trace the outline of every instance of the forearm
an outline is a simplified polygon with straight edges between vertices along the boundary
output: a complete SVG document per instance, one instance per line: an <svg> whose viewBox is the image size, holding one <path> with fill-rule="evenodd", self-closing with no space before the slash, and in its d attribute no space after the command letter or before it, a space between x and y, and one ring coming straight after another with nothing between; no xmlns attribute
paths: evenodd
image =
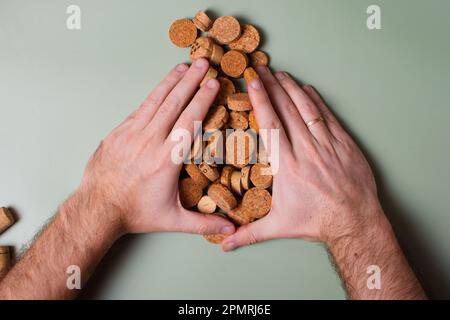
<svg viewBox="0 0 450 320"><path fill-rule="evenodd" d="M80 290L69 290L66 283L69 276L66 272L68 267L72 265L79 266L81 273L81 284L86 283L93 270L106 252L121 233L119 221L113 221L111 212L115 208L108 208L91 193L84 191L78 191L69 198L60 208L54 219L16 265L0 283L0 299L57 299L74 298Z"/></svg>
<svg viewBox="0 0 450 320"><path fill-rule="evenodd" d="M331 238L327 241L328 247L344 283L349 297L353 299L426 299L426 295L404 256L391 227L380 206L376 205L366 210L371 212L359 212L360 218L354 223L340 229L336 237ZM379 270L379 286L377 288L377 274Z"/></svg>

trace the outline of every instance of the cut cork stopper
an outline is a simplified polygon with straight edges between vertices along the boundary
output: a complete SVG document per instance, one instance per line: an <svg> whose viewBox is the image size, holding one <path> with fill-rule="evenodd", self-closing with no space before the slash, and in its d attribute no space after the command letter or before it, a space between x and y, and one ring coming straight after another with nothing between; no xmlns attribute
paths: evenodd
<svg viewBox="0 0 450 320"><path fill-rule="evenodd" d="M184 48L191 46L195 41L197 37L198 32L196 27L192 21L188 19L180 19L173 22L170 28L169 32L169 36L173 44L179 47Z"/></svg>
<svg viewBox="0 0 450 320"><path fill-rule="evenodd" d="M229 189L231 189L231 176L234 170L235 169L231 166L225 166L222 170L220 179L220 183Z"/></svg>
<svg viewBox="0 0 450 320"><path fill-rule="evenodd" d="M221 244L223 241L227 236L222 234L213 234L211 235L204 235L203 237L209 242L215 244Z"/></svg>
<svg viewBox="0 0 450 320"><path fill-rule="evenodd" d="M202 87L207 84L208 81L212 79L216 79L217 75L218 75L218 71L211 67L209 67L209 68L203 79L200 84L200 87Z"/></svg>
<svg viewBox="0 0 450 320"><path fill-rule="evenodd" d="M252 188L245 193L242 202L242 206L244 210L248 210L252 218L258 219L264 217L270 211L271 207L272 198L270 194L267 190L263 189L256 188Z"/></svg>
<svg viewBox="0 0 450 320"><path fill-rule="evenodd" d="M212 22L208 15L203 11L199 11L192 20L194 24L199 30L203 32L207 32L211 27L212 26Z"/></svg>
<svg viewBox="0 0 450 320"><path fill-rule="evenodd" d="M0 279L2 279L6 275L9 270L11 266L11 251L9 246L0 246Z"/></svg>
<svg viewBox="0 0 450 320"><path fill-rule="evenodd" d="M241 183L241 172L239 171L234 171L231 176L231 188L233 192L239 196L242 196L244 190Z"/></svg>
<svg viewBox="0 0 450 320"><path fill-rule="evenodd" d="M206 131L211 130L220 129L225 126L226 123L228 122L229 116L227 109L222 105L212 107L209 111L203 123L203 129Z"/></svg>
<svg viewBox="0 0 450 320"><path fill-rule="evenodd" d="M222 59L224 54L224 50L223 49L220 45L214 44L212 50L210 58L210 62L215 65L220 65Z"/></svg>
<svg viewBox="0 0 450 320"><path fill-rule="evenodd" d="M231 164L238 168L242 168L248 165L253 156L256 149L256 142L254 137L247 132L240 130L236 130L227 137L226 144L226 160L227 164Z"/></svg>
<svg viewBox="0 0 450 320"><path fill-rule="evenodd" d="M210 182L208 178L204 175L197 165L193 164L186 164L185 167L184 167L187 173L192 179L195 183L199 185L202 189L206 188L209 184Z"/></svg>
<svg viewBox="0 0 450 320"><path fill-rule="evenodd" d="M258 163L254 165L253 166L250 173L250 179L254 186L260 188L264 189L268 188L272 185L273 181L273 177L271 172L271 168L269 164L259 163Z"/></svg>
<svg viewBox="0 0 450 320"><path fill-rule="evenodd" d="M249 124L250 128L254 130L257 134L259 132L259 128L256 121L255 115L253 110L249 112Z"/></svg>
<svg viewBox="0 0 450 320"><path fill-rule="evenodd" d="M251 186L250 175L251 167L253 166L249 165L241 169L241 183L242 185L245 190L249 190Z"/></svg>
<svg viewBox="0 0 450 320"><path fill-rule="evenodd" d="M241 32L241 27L238 20L236 18L229 16L222 16L214 21L213 25L209 31L208 35L215 39L215 40L221 44L228 44L234 41L240 36Z"/></svg>
<svg viewBox="0 0 450 320"><path fill-rule="evenodd" d="M240 92L242 93L237 93L229 95L227 101L228 108L235 111L250 111L253 109L248 93L246 93Z"/></svg>
<svg viewBox="0 0 450 320"><path fill-rule="evenodd" d="M256 51L251 54L250 53L250 58L251 64L253 67L262 66L268 66L269 60L269 59L266 53L262 51Z"/></svg>
<svg viewBox="0 0 450 320"><path fill-rule="evenodd" d="M211 214L215 212L217 207L215 203L209 196L205 195L200 200L197 205L199 212L206 214Z"/></svg>
<svg viewBox="0 0 450 320"><path fill-rule="evenodd" d="M227 103L227 99L230 94L235 94L236 90L234 83L229 79L225 77L219 77L218 80L220 84L220 90L215 103L219 105L226 105Z"/></svg>
<svg viewBox="0 0 450 320"><path fill-rule="evenodd" d="M247 112L237 111L231 111L229 115L229 126L234 129L239 129L244 130L248 128L249 122L249 116Z"/></svg>
<svg viewBox="0 0 450 320"><path fill-rule="evenodd" d="M248 60L247 56L243 53L239 51L235 50L230 50L224 54L221 60L220 64L223 72L227 75L234 78L238 78L242 76L248 64Z"/></svg>
<svg viewBox="0 0 450 320"><path fill-rule="evenodd" d="M225 211L226 212L227 212L233 209L237 206L237 201L236 199L230 190L221 184L213 184L209 187L208 191L208 195L217 205L219 207Z"/></svg>
<svg viewBox="0 0 450 320"><path fill-rule="evenodd" d="M214 44L214 40L208 37L200 37L195 40L195 41L190 50L190 57L192 61L193 61L200 58L205 58L209 59L211 56Z"/></svg>
<svg viewBox="0 0 450 320"><path fill-rule="evenodd" d="M220 176L219 172L218 172L217 168L212 167L206 163L203 163L199 165L199 168L204 175L212 182L216 181Z"/></svg>
<svg viewBox="0 0 450 320"><path fill-rule="evenodd" d="M248 83L249 85L251 81L256 78L257 79L259 79L259 75L256 72L252 67L248 67L244 72L244 78L248 86Z"/></svg>
<svg viewBox="0 0 450 320"><path fill-rule="evenodd" d="M1 207L0 210L0 234L4 232L7 229L13 224L14 224L15 220L13 215L9 209L5 207Z"/></svg>
<svg viewBox="0 0 450 320"><path fill-rule="evenodd" d="M242 33L240 37L236 40L230 43L229 47L234 50L238 50L247 53L251 53L256 50L260 43L260 35L258 31L254 26L249 24L242 25Z"/></svg>
<svg viewBox="0 0 450 320"><path fill-rule="evenodd" d="M227 215L236 225L240 226L248 224L253 221L253 219L250 214L248 210L243 209L242 204L234 209L228 212Z"/></svg>
<svg viewBox="0 0 450 320"><path fill-rule="evenodd" d="M180 201L185 208L190 208L194 207L198 203L202 196L202 190L201 186L196 183L195 183L193 179L189 177L190 178L185 178L180 181L179 184Z"/></svg>

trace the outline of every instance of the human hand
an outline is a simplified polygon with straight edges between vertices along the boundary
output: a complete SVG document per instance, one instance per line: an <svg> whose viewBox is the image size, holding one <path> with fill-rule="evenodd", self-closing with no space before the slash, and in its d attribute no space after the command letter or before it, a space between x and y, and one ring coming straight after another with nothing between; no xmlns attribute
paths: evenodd
<svg viewBox="0 0 450 320"><path fill-rule="evenodd" d="M235 229L232 223L220 217L213 215L207 216L184 209L180 203L178 191L178 180L182 164L175 164L171 159L171 151L177 143L170 138L173 131L182 128L188 130L194 136L194 121L202 121L219 91L219 83L215 80L211 80L196 92L209 67L208 62L204 59L198 59L191 67L181 64L171 71L167 76L146 99L144 103L116 128L110 134L100 145L88 164L78 193L88 194L93 203L110 208L109 223L117 223L124 232L136 233L158 231L175 231L204 234L216 233L227 234L233 233ZM192 141L184 141L190 145Z"/></svg>
<svg viewBox="0 0 450 320"><path fill-rule="evenodd" d="M310 85L301 87L285 73L280 72L273 75L266 66L257 68L261 80L256 79L251 82L248 89L259 127L265 129L279 129L279 165L278 172L274 174L272 208L267 216L257 221L241 227L222 243L224 251L229 251L241 246L276 238L301 238L329 243L334 239L353 232L381 212L378 201L375 181L368 163L355 143L340 125L318 94ZM320 117L325 119L309 126L306 124ZM264 141L265 146L271 145Z"/></svg>

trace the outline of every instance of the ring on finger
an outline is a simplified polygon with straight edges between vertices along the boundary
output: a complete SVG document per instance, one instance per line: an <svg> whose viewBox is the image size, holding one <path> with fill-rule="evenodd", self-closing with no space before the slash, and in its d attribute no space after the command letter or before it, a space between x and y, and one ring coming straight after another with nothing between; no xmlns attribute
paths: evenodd
<svg viewBox="0 0 450 320"><path fill-rule="evenodd" d="M316 124L320 122L324 122L326 120L321 116L318 117L306 123L307 127L309 128Z"/></svg>

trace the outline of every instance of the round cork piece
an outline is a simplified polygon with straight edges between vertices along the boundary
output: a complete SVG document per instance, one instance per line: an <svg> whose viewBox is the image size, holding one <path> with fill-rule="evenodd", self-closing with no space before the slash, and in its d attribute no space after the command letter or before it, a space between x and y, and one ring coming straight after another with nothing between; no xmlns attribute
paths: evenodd
<svg viewBox="0 0 450 320"><path fill-rule="evenodd" d="M243 209L242 204L234 209L228 212L227 215L236 225L240 226L248 224L253 221L253 219L250 214L248 210Z"/></svg>
<svg viewBox="0 0 450 320"><path fill-rule="evenodd" d="M238 168L242 168L248 165L256 149L256 143L254 137L248 133L242 130L236 130L228 136L226 140L226 162Z"/></svg>
<svg viewBox="0 0 450 320"><path fill-rule="evenodd" d="M247 56L243 53L239 51L235 50L230 50L224 54L221 60L220 64L223 72L227 75L234 78L238 78L242 76L248 64L248 60Z"/></svg>
<svg viewBox="0 0 450 320"><path fill-rule="evenodd" d="M218 95L216 99L216 104L223 105L227 104L227 100L228 96L235 93L236 92L236 88L233 82L229 79L225 77L219 77L218 80L220 84L220 90Z"/></svg>
<svg viewBox="0 0 450 320"><path fill-rule="evenodd" d="M254 130L257 134L259 132L259 128L256 121L255 115L253 110L249 112L249 124L250 128Z"/></svg>
<svg viewBox="0 0 450 320"><path fill-rule="evenodd" d="M241 32L241 27L239 22L236 18L229 16L222 16L214 21L213 25L209 31L208 35L215 39L215 40L221 44L228 44L234 41L240 36Z"/></svg>
<svg viewBox="0 0 450 320"><path fill-rule="evenodd" d="M251 54L250 53L250 58L251 64L253 67L262 66L267 66L269 62L269 59L266 53L262 51L256 51Z"/></svg>
<svg viewBox="0 0 450 320"><path fill-rule="evenodd" d="M205 131L217 129L220 129L228 122L229 116L227 109L222 105L212 107L209 111L203 123L203 128Z"/></svg>
<svg viewBox="0 0 450 320"><path fill-rule="evenodd" d="M200 200L197 205L199 212L206 214L211 214L215 212L217 207L215 203L209 196L205 195Z"/></svg>
<svg viewBox="0 0 450 320"><path fill-rule="evenodd" d="M240 92L242 93L237 93L229 95L227 101L228 108L235 111L249 111L253 109L248 93L246 93Z"/></svg>
<svg viewBox="0 0 450 320"><path fill-rule="evenodd" d="M269 164L257 163L251 168L250 177L250 179L254 186L260 188L264 189L268 188L272 185L273 181L273 177L271 172L271 168Z"/></svg>
<svg viewBox="0 0 450 320"><path fill-rule="evenodd" d="M241 169L241 182L242 186L245 190L249 190L251 186L250 175L251 167L253 166L249 165Z"/></svg>
<svg viewBox="0 0 450 320"><path fill-rule="evenodd" d="M218 71L211 67L210 66L207 72L202 80L200 84L200 87L202 87L207 84L208 81L212 79L216 79L217 75L218 75Z"/></svg>
<svg viewBox="0 0 450 320"><path fill-rule="evenodd" d="M199 11L192 20L194 24L199 30L203 32L207 32L211 27L212 26L212 22L208 15L203 11Z"/></svg>
<svg viewBox="0 0 450 320"><path fill-rule="evenodd" d="M220 176L218 171L217 168L212 167L206 163L203 163L199 165L199 168L204 175L212 182L217 180Z"/></svg>
<svg viewBox="0 0 450 320"><path fill-rule="evenodd" d="M190 50L190 57L192 61L201 58L205 58L209 59L211 57L214 45L214 40L208 37L200 37L195 40L195 41Z"/></svg>
<svg viewBox="0 0 450 320"><path fill-rule="evenodd" d="M234 171L231 176L231 188L233 192L237 195L242 196L244 190L241 183L241 172L239 171Z"/></svg>
<svg viewBox="0 0 450 320"><path fill-rule="evenodd" d="M257 219L264 217L270 211L272 199L270 194L267 190L263 189L256 188L252 188L245 193L242 201L242 205L243 209L248 211L251 217Z"/></svg>
<svg viewBox="0 0 450 320"><path fill-rule="evenodd" d="M188 209L193 207L198 203L202 196L202 190L201 186L196 183L195 183L193 179L189 177L190 178L186 178L182 179L179 183L179 186L180 200L183 206L184 207Z"/></svg>
<svg viewBox="0 0 450 320"><path fill-rule="evenodd" d="M225 166L222 170L220 179L220 183L229 189L231 189L231 176L234 171L234 168L231 166Z"/></svg>
<svg viewBox="0 0 450 320"><path fill-rule="evenodd" d="M238 50L242 51L246 53L251 53L256 50L260 43L260 35L258 31L254 26L249 24L242 25L242 33L240 37L236 40L230 43L229 47L234 50Z"/></svg>
<svg viewBox="0 0 450 320"><path fill-rule="evenodd" d="M231 111L229 115L229 126L234 129L239 129L244 130L248 128L249 122L249 116L247 112L237 111Z"/></svg>
<svg viewBox="0 0 450 320"><path fill-rule="evenodd" d="M204 235L203 237L209 242L215 244L221 244L223 241L227 236L222 234L213 234L211 235Z"/></svg>
<svg viewBox="0 0 450 320"><path fill-rule="evenodd" d="M196 164L186 164L185 167L184 167L187 173L192 179L195 183L199 185L202 189L206 188L209 184L210 183L209 179L205 176Z"/></svg>
<svg viewBox="0 0 450 320"><path fill-rule="evenodd" d="M259 75L256 72L252 67L248 67L244 72L244 78L247 84L248 85L254 78L259 79Z"/></svg>
<svg viewBox="0 0 450 320"><path fill-rule="evenodd" d="M221 184L217 183L218 184L213 184L209 187L208 191L208 195L217 205L219 207L225 211L226 212L227 212L233 209L237 206L237 201L236 199L230 190Z"/></svg>
<svg viewBox="0 0 450 320"><path fill-rule="evenodd" d="M169 32L169 36L173 44L179 47L183 48L191 46L195 41L197 37L197 28L191 20L187 19L180 19L173 22L170 28Z"/></svg>

